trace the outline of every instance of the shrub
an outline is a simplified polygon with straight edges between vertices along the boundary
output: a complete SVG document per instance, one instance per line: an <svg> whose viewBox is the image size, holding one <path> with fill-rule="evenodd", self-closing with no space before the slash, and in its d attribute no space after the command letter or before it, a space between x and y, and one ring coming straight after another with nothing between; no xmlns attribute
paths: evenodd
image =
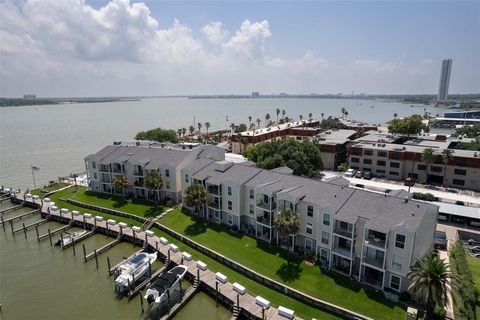
<svg viewBox="0 0 480 320"><path fill-rule="evenodd" d="M476 318L475 312L476 294L472 275L468 265L465 249L462 241L458 240L450 250L450 264L453 275L452 280L460 290L453 292L454 302L454 316L456 319L469 320L475 320Z"/></svg>
<svg viewBox="0 0 480 320"><path fill-rule="evenodd" d="M343 163L339 165L338 164L337 171L342 172L346 171L349 168L348 163Z"/></svg>
<svg viewBox="0 0 480 320"><path fill-rule="evenodd" d="M404 291L399 294L399 299L404 302L409 301L411 299L411 295L408 291Z"/></svg>
<svg viewBox="0 0 480 320"><path fill-rule="evenodd" d="M413 199L415 199L427 201L438 201L439 199L432 194L430 193L426 193L414 192L413 195Z"/></svg>
<svg viewBox="0 0 480 320"><path fill-rule="evenodd" d="M438 306L436 306L434 310L433 319L434 320L442 320L446 319L447 313L448 312L444 309Z"/></svg>

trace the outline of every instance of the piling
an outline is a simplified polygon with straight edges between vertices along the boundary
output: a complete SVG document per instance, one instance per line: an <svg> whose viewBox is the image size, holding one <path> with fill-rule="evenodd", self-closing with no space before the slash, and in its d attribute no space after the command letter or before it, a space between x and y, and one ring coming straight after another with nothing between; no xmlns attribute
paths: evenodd
<svg viewBox="0 0 480 320"><path fill-rule="evenodd" d="M133 244L135 247L136 241L136 234L135 230L132 229L133 237Z"/></svg>
<svg viewBox="0 0 480 320"><path fill-rule="evenodd" d="M10 221L11 231L12 231L12 235L15 236L14 230L13 223L14 222Z"/></svg>
<svg viewBox="0 0 480 320"><path fill-rule="evenodd" d="M82 244L83 250L84 260L86 263L86 253L85 244Z"/></svg>
<svg viewBox="0 0 480 320"><path fill-rule="evenodd" d="M220 282L216 281L215 282L216 298L216 302L218 306L219 292L218 283Z"/></svg>
<svg viewBox="0 0 480 320"><path fill-rule="evenodd" d="M76 254L75 244L75 240L73 237L72 240L72 245L74 257Z"/></svg>
<svg viewBox="0 0 480 320"><path fill-rule="evenodd" d="M5 223L2 215L0 218L1 220L2 226L4 233L6 231L5 228Z"/></svg>
<svg viewBox="0 0 480 320"><path fill-rule="evenodd" d="M36 225L35 228L37 238L37 242L41 241L40 240L39 237L38 225Z"/></svg>
<svg viewBox="0 0 480 320"><path fill-rule="evenodd" d="M63 249L64 246L64 242L63 233L60 233L61 242L61 246Z"/></svg>
<svg viewBox="0 0 480 320"><path fill-rule="evenodd" d="M142 291L141 290L139 295L140 297L141 311L143 315L144 312L144 304Z"/></svg>
<svg viewBox="0 0 480 320"><path fill-rule="evenodd" d="M27 237L27 230L25 226L25 223L22 223L24 234L26 240Z"/></svg>
<svg viewBox="0 0 480 320"><path fill-rule="evenodd" d="M51 247L53 245L52 240L51 230L49 228L48 230L49 240Z"/></svg>
<svg viewBox="0 0 480 320"><path fill-rule="evenodd" d="M158 245L158 241L157 240L155 244L156 248L156 251L159 252Z"/></svg>
<svg viewBox="0 0 480 320"><path fill-rule="evenodd" d="M95 248L94 253L96 265L97 270L98 268L98 261L97 252Z"/></svg>
<svg viewBox="0 0 480 320"><path fill-rule="evenodd" d="M109 275L111 275L111 268L110 259L108 255L107 258L107 264Z"/></svg>
<svg viewBox="0 0 480 320"><path fill-rule="evenodd" d="M149 273L149 279L151 279L152 275L151 267L151 263L149 259L148 263Z"/></svg>

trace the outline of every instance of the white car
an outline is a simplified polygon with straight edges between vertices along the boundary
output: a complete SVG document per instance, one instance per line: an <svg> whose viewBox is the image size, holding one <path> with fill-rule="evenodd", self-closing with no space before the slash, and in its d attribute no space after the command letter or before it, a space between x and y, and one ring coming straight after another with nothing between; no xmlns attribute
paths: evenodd
<svg viewBox="0 0 480 320"><path fill-rule="evenodd" d="M355 169L351 169L351 168L347 170L344 175L348 177L353 177L355 175L356 171Z"/></svg>

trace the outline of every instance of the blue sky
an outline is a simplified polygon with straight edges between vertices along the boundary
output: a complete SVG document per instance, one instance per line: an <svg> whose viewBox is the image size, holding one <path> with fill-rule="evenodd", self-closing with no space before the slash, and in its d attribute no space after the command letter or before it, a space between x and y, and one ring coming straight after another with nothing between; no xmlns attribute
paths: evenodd
<svg viewBox="0 0 480 320"><path fill-rule="evenodd" d="M45 35L15 28L15 23L22 25L21 20L2 27L16 36L34 40L45 51L42 57L50 60L53 70L60 70L59 60L68 65L77 64L84 67L70 70L70 75L74 74L77 87L65 85L58 89L73 94L86 95L99 94L98 84L104 84L105 94L117 92L109 82L114 81L119 89L134 94L169 94L247 92L254 89L264 92L319 92L416 93L436 93L442 58L454 59L450 92L469 93L480 92L480 2L392 2L250 1L235 2L193 1L143 1L143 13L150 11L149 17L138 18L133 4L125 0L99 1L87 1L88 13L80 5L63 7L57 3L45 14L52 15L50 25L38 17L48 5L48 1L29 0L26 4L16 3L19 19L23 18L33 24L35 28L54 35L44 40ZM126 39L128 54L123 47L113 47L119 40L114 35L130 29L152 36L141 41L136 38ZM220 37L214 42L206 40L207 34L204 27L213 22L221 23L210 30ZM44 49L48 43L65 42L65 52ZM100 40L106 42L92 53L82 42L94 44ZM136 86L140 78L163 84L154 88L148 84ZM86 26L74 19L83 14L94 22ZM126 73L119 75L112 71L112 63L123 66ZM35 84L46 79L36 75L28 85L36 93ZM67 76L60 74L52 74L52 80L60 81ZM111 17L125 15L136 17L128 21ZM10 56L4 54L5 59L21 59L18 54ZM15 92L14 86L7 85L3 91ZM158 72L154 77L149 71L156 68ZM8 75L7 79L15 83L15 77ZM192 69L196 75L192 77L187 75ZM57 30L62 23L66 25L65 29ZM112 33L106 34L105 24ZM85 39L80 39L75 28ZM86 56L82 55L83 50L89 51ZM150 68L142 71L148 62ZM86 72L90 68L96 72ZM62 3L70 0L58 0Z"/></svg>

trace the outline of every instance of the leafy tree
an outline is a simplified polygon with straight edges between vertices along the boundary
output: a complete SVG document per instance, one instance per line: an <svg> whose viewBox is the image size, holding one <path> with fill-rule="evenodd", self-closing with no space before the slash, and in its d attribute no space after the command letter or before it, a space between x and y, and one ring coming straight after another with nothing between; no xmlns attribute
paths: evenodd
<svg viewBox="0 0 480 320"><path fill-rule="evenodd" d="M244 153L244 156L251 161L256 162L257 166L266 169L271 169L282 166L287 166L293 170L293 174L295 175L311 177L319 175L319 171L323 169L323 164L320 156L320 152L317 145L307 140L300 142L290 139L276 141L266 142L258 144L252 147Z"/></svg>
<svg viewBox="0 0 480 320"><path fill-rule="evenodd" d="M349 167L348 163L341 163L339 166L338 164L337 171L342 172L346 171Z"/></svg>
<svg viewBox="0 0 480 320"><path fill-rule="evenodd" d="M320 127L323 129L331 129L335 128L339 129L345 126L343 126L343 125L338 118L334 118L331 116L327 117L329 118L323 119L322 117L322 120L320 124Z"/></svg>
<svg viewBox="0 0 480 320"><path fill-rule="evenodd" d="M112 186L113 186L115 190L122 190L122 195L125 196L125 189L128 187L129 183L127 176L123 175L117 175L113 177L112 182Z"/></svg>
<svg viewBox="0 0 480 320"><path fill-rule="evenodd" d="M395 118L389 122L388 128L389 132L393 134L397 134L408 137L413 135L417 135L422 132L428 132L429 130L428 126L423 123L421 115L414 115L401 119Z"/></svg>
<svg viewBox="0 0 480 320"><path fill-rule="evenodd" d="M145 177L144 184L147 189L154 191L155 195L156 203L156 207L160 201L160 191L163 186L163 178L160 172L156 170L150 170L146 173Z"/></svg>
<svg viewBox="0 0 480 320"><path fill-rule="evenodd" d="M279 214L275 217L274 222L274 227L277 232L285 238L290 237L290 235L295 235L299 232L300 226L300 219L298 214L294 213L288 208L279 212ZM291 246L293 247L293 242Z"/></svg>
<svg viewBox="0 0 480 320"><path fill-rule="evenodd" d="M185 193L185 202L189 207L193 207L195 213L200 214L203 207L206 203L208 199L208 196L207 192L203 186L199 184L193 184L186 188Z"/></svg>
<svg viewBox="0 0 480 320"><path fill-rule="evenodd" d="M433 319L433 315L436 304L444 305L448 302L447 298L449 290L447 285L454 285L450 280L451 278L448 265L444 260L439 257L438 253L433 252L427 256L424 260L417 260L417 263L411 269L408 275L412 282L409 288L413 293L414 297L421 302L425 303L426 307L426 319Z"/></svg>
<svg viewBox="0 0 480 320"><path fill-rule="evenodd" d="M175 143L178 141L177 136L177 132L174 130L166 130L161 128L157 128L155 129L150 129L152 130L138 132L135 137L135 139L140 140L151 140L161 142L170 142Z"/></svg>
<svg viewBox="0 0 480 320"><path fill-rule="evenodd" d="M480 151L480 139L477 138L476 140L468 142L462 142L458 143L455 147L455 149L465 150Z"/></svg>
<svg viewBox="0 0 480 320"><path fill-rule="evenodd" d="M463 136L470 138L480 138L480 123L476 123L478 124L462 126L461 128L456 129L453 135L454 136L456 137Z"/></svg>

